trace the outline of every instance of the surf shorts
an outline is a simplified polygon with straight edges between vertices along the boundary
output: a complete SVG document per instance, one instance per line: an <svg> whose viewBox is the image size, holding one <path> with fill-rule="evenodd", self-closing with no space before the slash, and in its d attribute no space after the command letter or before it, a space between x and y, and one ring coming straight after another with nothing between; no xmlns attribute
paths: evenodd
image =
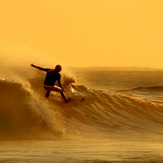
<svg viewBox="0 0 163 163"><path fill-rule="evenodd" d="M52 86L44 85L44 89L48 91L62 92L63 92L62 88L59 87L54 85L55 86Z"/></svg>

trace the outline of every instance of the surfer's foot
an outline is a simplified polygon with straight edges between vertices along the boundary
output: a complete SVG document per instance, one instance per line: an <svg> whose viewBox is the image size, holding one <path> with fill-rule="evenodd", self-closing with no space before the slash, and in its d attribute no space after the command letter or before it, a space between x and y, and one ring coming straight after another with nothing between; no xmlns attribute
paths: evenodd
<svg viewBox="0 0 163 163"><path fill-rule="evenodd" d="M70 98L69 98L65 100L65 103L67 103L72 99Z"/></svg>

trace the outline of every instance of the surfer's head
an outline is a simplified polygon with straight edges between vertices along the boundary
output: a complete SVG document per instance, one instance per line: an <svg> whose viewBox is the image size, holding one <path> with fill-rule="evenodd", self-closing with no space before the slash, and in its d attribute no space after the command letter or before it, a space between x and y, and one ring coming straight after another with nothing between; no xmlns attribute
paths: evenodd
<svg viewBox="0 0 163 163"><path fill-rule="evenodd" d="M59 65L56 65L55 69L58 73L59 72L62 70L62 67Z"/></svg>

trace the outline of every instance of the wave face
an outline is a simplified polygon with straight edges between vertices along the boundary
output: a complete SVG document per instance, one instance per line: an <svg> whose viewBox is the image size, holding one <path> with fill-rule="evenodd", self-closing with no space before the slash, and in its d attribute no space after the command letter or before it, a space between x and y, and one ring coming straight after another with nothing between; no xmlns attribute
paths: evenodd
<svg viewBox="0 0 163 163"><path fill-rule="evenodd" d="M66 96L73 98L69 103L65 104L58 93L52 93L48 99L44 98L45 92L41 86L38 83L42 82L40 78L34 78L25 82L18 82L1 79L0 82L0 88L1 92L0 97L0 103L1 107L0 112L0 139L69 139L86 138L107 137L110 135L122 134L126 135L134 133L134 134L147 133L162 134L163 128L162 126L163 122L162 115L163 117L163 106L160 104L152 102L146 100L142 100L122 94L112 93L107 93L104 91L93 89L89 89L82 85L74 84L74 80L68 77L64 77L64 82L63 84L66 89Z"/></svg>

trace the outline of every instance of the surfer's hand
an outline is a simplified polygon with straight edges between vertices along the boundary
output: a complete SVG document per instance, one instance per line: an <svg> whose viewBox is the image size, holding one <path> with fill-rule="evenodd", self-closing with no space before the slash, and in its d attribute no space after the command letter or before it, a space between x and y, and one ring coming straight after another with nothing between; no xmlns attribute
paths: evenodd
<svg viewBox="0 0 163 163"><path fill-rule="evenodd" d="M34 64L31 64L32 67L34 67Z"/></svg>

